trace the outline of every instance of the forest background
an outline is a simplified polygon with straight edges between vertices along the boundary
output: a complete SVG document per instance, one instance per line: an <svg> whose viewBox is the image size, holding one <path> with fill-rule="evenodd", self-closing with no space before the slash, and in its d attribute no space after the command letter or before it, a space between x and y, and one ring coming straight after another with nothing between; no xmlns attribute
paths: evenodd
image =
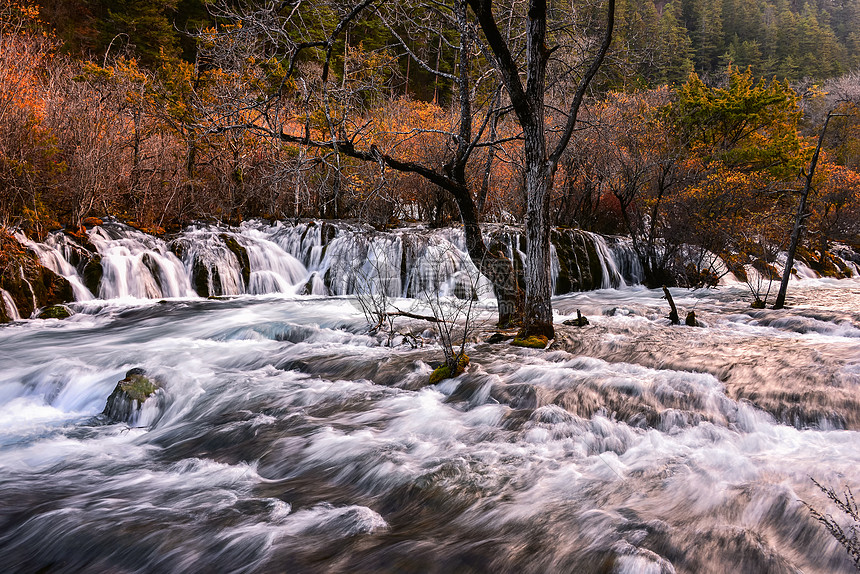
<svg viewBox="0 0 860 574"><path fill-rule="evenodd" d="M459 119L458 95L444 76L457 73L457 55L445 26L419 34L364 17L355 18L333 47L333 64L325 86L321 85L322 50L306 50L297 76L287 74L284 62L249 58L240 66L224 66L209 49L219 31L238 24L215 16L216 7L201 0L47 0L37 3L9 2L0 12L0 224L39 237L56 228L79 230L91 216L113 216L154 234L174 230L198 219L236 223L245 219L353 218L381 227L417 220L439 226L458 221L457 207L448 194L417 175L392 171L336 153L262 136L238 105L232 107L234 129L224 129L224 103L255 101L276 86L285 102L283 125L326 138L326 100L362 143L415 162L440 163L453 151L450 135ZM650 284L706 284L716 279L699 258L718 253L739 272L749 262L771 274L777 251L785 249L810 160L827 114L833 113L814 180L802 256L824 273L845 273L828 253L834 242L860 245L860 120L855 110L860 97L860 0L801 2L782 0L624 0L619 2L611 51L589 91L571 144L562 158L551 196L552 224L631 237ZM468 175L482 222L519 223L525 208L521 133L502 105L489 118L498 144L482 148ZM583 37L600 35L599 2L571 1ZM333 23L307 18L308 35L327 36ZM562 86L547 95L549 109L566 98ZM408 57L406 48L435 69L425 70ZM346 8L331 2L333 20Z"/></svg>

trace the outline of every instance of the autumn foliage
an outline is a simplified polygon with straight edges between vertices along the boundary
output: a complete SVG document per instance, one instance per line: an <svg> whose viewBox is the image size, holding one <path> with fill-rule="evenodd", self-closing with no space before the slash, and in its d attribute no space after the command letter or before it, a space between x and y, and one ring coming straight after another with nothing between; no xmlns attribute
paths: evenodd
<svg viewBox="0 0 860 574"><path fill-rule="evenodd" d="M417 99L395 85L402 64L384 50L366 50L361 42L345 46L339 68L325 87L288 78L283 62L247 60L230 67L190 63L164 51L148 67L125 55L93 61L65 57L33 5L13 1L0 10L0 223L37 235L60 226L79 228L88 216L114 216L156 233L203 218L234 222L253 217L288 219L303 217L357 218L379 226L412 219L439 225L458 221L457 209L449 196L422 177L347 157L329 149L314 149L270 137L274 128L288 134L324 140L344 136L362 149L375 149L405 161L441 166L453 151L457 113L450 101ZM583 126L561 161L552 194L553 224L631 236L649 282L707 283L714 274L706 272L716 253L735 265L766 264L770 254L786 241L802 171L808 163L816 127L814 119L803 114L813 100L827 98L826 86L799 93L785 82L760 80L747 71L729 67L726 73L708 82L693 73L679 86L595 93L583 111ZM860 242L860 127L853 107L846 104L819 167L808 225L808 250L822 259L834 241ZM493 118L496 144L479 149L467 175L484 221L522 222L524 211L520 133L511 117L501 114ZM255 101L275 89L288 104L262 113ZM474 125L487 125L489 118L476 113Z"/></svg>

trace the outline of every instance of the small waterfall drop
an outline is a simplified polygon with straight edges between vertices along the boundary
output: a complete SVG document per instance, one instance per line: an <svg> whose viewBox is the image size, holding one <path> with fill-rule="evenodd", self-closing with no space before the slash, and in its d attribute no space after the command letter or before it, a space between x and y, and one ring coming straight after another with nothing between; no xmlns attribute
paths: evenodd
<svg viewBox="0 0 860 574"><path fill-rule="evenodd" d="M347 295L369 291L384 292L387 296L416 298L431 290L445 296L489 298L494 297L490 281L480 274L468 255L462 230L455 228L432 230L416 226L383 231L352 223L311 221L294 224L251 221L234 228L204 224L192 226L171 239L152 236L119 223L109 221L89 231L87 237L75 237L55 232L43 243L25 242L38 254L43 264L72 282L76 300L127 298L176 298L274 294L319 295ZM552 253L554 294L621 286L639 281L641 273L631 249L619 239L610 244L603 237L579 230L554 230ZM521 229L509 226L487 226L484 241L503 250L521 277L526 264L525 239Z"/></svg>
<svg viewBox="0 0 860 574"><path fill-rule="evenodd" d="M4 289L0 289L0 297L2 297L3 304L6 313L9 318L14 321L20 320L22 318L12 297L10 293Z"/></svg>
<svg viewBox="0 0 860 574"><path fill-rule="evenodd" d="M66 235L61 233L49 235L44 243L40 243L29 240L23 233L16 233L15 238L23 245L35 252L42 264L67 280L71 284L76 300L83 301L94 299L94 295L84 284L81 276L75 266L69 262L74 259L74 250ZM39 306L34 296L34 308ZM22 270L22 279L27 282Z"/></svg>

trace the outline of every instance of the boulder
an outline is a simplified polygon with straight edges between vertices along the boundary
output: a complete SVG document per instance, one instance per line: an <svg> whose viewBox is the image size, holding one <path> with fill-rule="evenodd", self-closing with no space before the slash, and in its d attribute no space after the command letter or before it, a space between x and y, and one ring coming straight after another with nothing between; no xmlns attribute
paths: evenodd
<svg viewBox="0 0 860 574"><path fill-rule="evenodd" d="M215 297L223 295L221 286L220 275L217 266L209 267L201 258L195 258L192 268L192 283L198 295L205 298L211 297Z"/></svg>
<svg viewBox="0 0 860 574"><path fill-rule="evenodd" d="M161 388L161 384L147 376L145 370L140 368L135 368L128 371L124 379L118 382L116 387L107 400L105 408L102 414L114 421L121 422L131 422L145 401L154 395Z"/></svg>

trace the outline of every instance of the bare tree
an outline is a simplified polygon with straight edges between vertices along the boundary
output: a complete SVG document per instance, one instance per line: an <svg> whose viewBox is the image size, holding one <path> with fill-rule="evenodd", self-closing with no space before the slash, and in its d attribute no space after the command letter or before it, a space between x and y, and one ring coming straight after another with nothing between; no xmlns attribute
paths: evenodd
<svg viewBox="0 0 860 574"><path fill-rule="evenodd" d="M412 299L399 298L403 287L399 268L400 256L391 248L390 239L372 233L362 242L367 248L352 252L342 259L337 275L342 281L340 288L351 289L369 327L369 334L384 335L388 346L392 346L396 340L414 347L420 345L419 337L411 330L404 330L398 320L409 319L429 323L435 333L450 373L457 373L464 361L466 345L474 334L487 321L487 312L480 302L490 288L476 266L451 244L445 241L429 240L420 256L423 262L416 276L412 276L414 295Z"/></svg>
<svg viewBox="0 0 860 574"><path fill-rule="evenodd" d="M587 67L583 65L594 45L574 25L574 17L564 9L548 9L546 0L530 0L527 5L494 6L492 0L454 0L410 6L366 0L354 3L303 2L289 1L280 3L248 4L238 10L221 4L215 15L228 25L202 39L212 61L241 67L249 61L270 63L259 68L272 88L254 100L239 103L246 118L240 125L226 120L236 114L212 114L214 131L249 127L256 133L308 148L331 152L337 169L342 156L378 164L382 173L387 169L419 175L449 193L458 206L470 256L492 283L499 305L499 324L511 324L523 318L526 333L553 336L551 300L549 195L558 164L577 124L577 115L589 88L609 48L614 21L615 1L607 0L607 19L600 44ZM450 86L459 111L455 124L447 132L447 155L439 166L399 155L397 141L384 144L371 133L372 126L341 103L333 73L335 46L360 18L371 18L387 27L398 50L439 83ZM470 174L470 161L480 158L476 151L513 141L522 142L527 206L528 261L525 299L519 288L510 262L498 251L487 249L479 225L480 215ZM546 103L546 91L580 75L568 105L558 109ZM407 33L433 35L438 41L435 63L413 50ZM497 128L501 110L516 118L516 133L504 135ZM438 61L443 49L455 56L456 68L446 72ZM321 62L318 77L304 74L303 63L314 57ZM315 126L310 113L297 113L290 105L322 111L319 123ZM494 80L504 85L506 98L498 98L489 86ZM401 142L415 136L420 130L399 134Z"/></svg>

